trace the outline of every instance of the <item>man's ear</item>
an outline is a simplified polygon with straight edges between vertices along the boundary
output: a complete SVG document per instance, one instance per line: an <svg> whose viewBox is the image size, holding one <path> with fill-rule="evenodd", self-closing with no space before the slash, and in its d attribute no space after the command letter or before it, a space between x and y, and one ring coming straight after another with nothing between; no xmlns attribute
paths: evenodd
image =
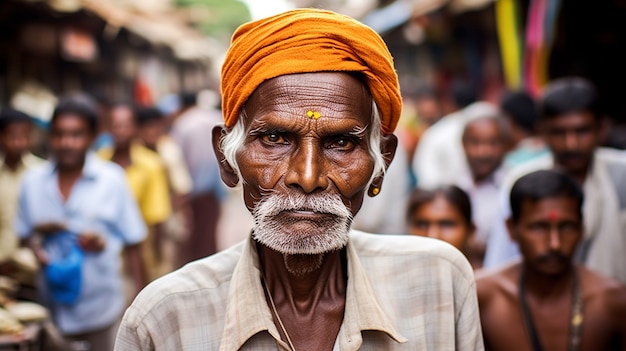
<svg viewBox="0 0 626 351"><path fill-rule="evenodd" d="M388 168L395 156L398 144L398 140L396 136L392 134L382 137L381 144L381 151L383 155L385 164L385 172ZM384 180L384 173L374 178L368 190L368 196L373 197L379 194L382 188L383 178Z"/></svg>
<svg viewBox="0 0 626 351"><path fill-rule="evenodd" d="M226 161L223 150L221 146L221 140L227 132L224 126L219 125L212 128L212 139L213 149L217 158L220 169L220 174L221 178L226 185L232 188L236 186L239 182L239 177L230 164Z"/></svg>
<svg viewBox="0 0 626 351"><path fill-rule="evenodd" d="M515 229L514 227L515 225L513 221L512 217L510 217L506 219L506 228L508 232L509 236L512 241L517 242L517 236L515 233Z"/></svg>

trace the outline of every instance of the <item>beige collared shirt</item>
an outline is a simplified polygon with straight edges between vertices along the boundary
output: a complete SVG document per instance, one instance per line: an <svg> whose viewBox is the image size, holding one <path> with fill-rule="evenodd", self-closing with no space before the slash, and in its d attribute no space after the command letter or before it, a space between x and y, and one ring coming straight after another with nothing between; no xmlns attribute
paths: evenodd
<svg viewBox="0 0 626 351"><path fill-rule="evenodd" d="M482 339L473 273L466 259L455 249L441 241L413 236L375 235L352 230L347 248L348 278L344 319L333 350L483 350ZM253 241L249 239L229 249L191 264L154 282L141 292L124 316L114 350L289 350L289 346L281 341L263 292L256 248Z"/></svg>
<svg viewBox="0 0 626 351"><path fill-rule="evenodd" d="M7 260L18 248L18 237L13 228L14 219L17 213L19 195L22 177L27 170L43 163L43 160L29 153L24 155L19 166L14 170L6 166L4 160L4 155L0 154L0 262Z"/></svg>

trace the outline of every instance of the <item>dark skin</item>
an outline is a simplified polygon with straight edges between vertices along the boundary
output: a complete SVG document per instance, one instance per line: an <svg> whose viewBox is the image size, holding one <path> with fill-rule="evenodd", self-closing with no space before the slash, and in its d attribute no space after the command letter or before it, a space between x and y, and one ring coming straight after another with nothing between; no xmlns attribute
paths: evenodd
<svg viewBox="0 0 626 351"><path fill-rule="evenodd" d="M64 202L68 200L75 184L80 179L88 150L94 139L95 133L90 127L86 119L80 116L72 114L64 114L57 117L51 126L49 139L51 151L56 162L59 190ZM138 290L147 283L143 269L139 245L128 246L125 250ZM79 235L78 242L82 249L87 252L97 253L102 251L106 244L105 238L98 233L84 232ZM36 233L43 235L50 235L67 229L64 223L49 222L39 224L32 230ZM36 255L41 264L48 264L48 259L42 249L33 246ZM32 247L29 242L23 243Z"/></svg>
<svg viewBox="0 0 626 351"><path fill-rule="evenodd" d="M518 285L522 267L525 271L526 300L541 343L544 350L566 350L569 336L572 295L572 271L576 270L579 277L584 308L584 320L580 350L626 350L626 322L623 317L626 312L626 288L618 283L572 263L572 256L582 235L582 224L576 199L564 197L555 197L536 201L524 200L520 218L515 222L510 219L507 224L512 238L519 243L522 254L522 262L515 263L499 271L477 276L477 287L483 333L486 350L532 351L529 335L525 329L521 312Z"/></svg>
<svg viewBox="0 0 626 351"><path fill-rule="evenodd" d="M375 163L368 150L369 130L359 138L352 132L369 126L371 115L371 98L360 81L345 73L309 73L283 76L264 82L250 97L245 108L246 113L245 126L247 136L236 157L241 171L246 206L252 211L260 199L267 195L266 189L284 193L305 193L337 194L354 215L360 209L366 190L371 196L375 187L381 187L383 178L378 176L368 188L368 183ZM286 267L286 259L293 265L310 265L306 257L291 257L258 244L262 270L279 315L296 350L332 350L343 319L346 285L345 258L341 250L324 253L320 267L302 275L293 275ZM388 166L393 158L398 140L391 135L383 138L381 145ZM221 177L228 186L235 186L240 180L227 162L221 162ZM294 218L294 227L301 221L310 221L321 215L312 212L299 211L285 214ZM222 126L213 129L213 143L219 160L225 160L218 143L223 131ZM274 315L274 321L283 341L288 341L278 322L278 318ZM307 118L307 111L319 111L320 119Z"/></svg>
<svg viewBox="0 0 626 351"><path fill-rule="evenodd" d="M504 136L498 121L494 118L484 118L469 122L466 126L463 134L462 143L473 178L475 183L480 183L490 176L501 165L506 149L506 144L504 140Z"/></svg>
<svg viewBox="0 0 626 351"><path fill-rule="evenodd" d="M434 238L445 241L451 244L461 251L467 254L467 248L468 240L473 236L475 229L472 223L467 223L463 218L459 210L442 195L437 195L433 200L416 208L410 217L408 230L410 234L415 235Z"/></svg>
<svg viewBox="0 0 626 351"><path fill-rule="evenodd" d="M119 165L123 168L130 166L131 162L130 152L131 144L137 133L137 127L135 121L133 112L131 108L126 106L116 106L111 111L110 116L111 132L114 142L114 152L111 160Z"/></svg>
<svg viewBox="0 0 626 351"><path fill-rule="evenodd" d="M549 118L544 118L539 127L540 132L554 156L556 166L562 169L576 179L582 184L584 181L593 162L593 154L596 148L600 143L603 135L602 130L603 125L600 120L589 111L578 111L564 114Z"/></svg>
<svg viewBox="0 0 626 351"><path fill-rule="evenodd" d="M4 165L15 172L21 163L22 156L28 152L30 146L31 122L17 122L8 124L2 132L0 132L0 150L2 150L4 157Z"/></svg>

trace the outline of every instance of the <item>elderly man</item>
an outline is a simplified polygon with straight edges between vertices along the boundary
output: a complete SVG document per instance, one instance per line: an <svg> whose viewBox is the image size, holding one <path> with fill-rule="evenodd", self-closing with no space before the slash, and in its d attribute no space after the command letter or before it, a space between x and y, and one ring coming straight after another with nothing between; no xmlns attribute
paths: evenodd
<svg viewBox="0 0 626 351"><path fill-rule="evenodd" d="M459 252L443 242L410 236L374 235L349 230L352 217L358 212L366 192L372 197L380 193L385 169L393 158L398 139L392 134L399 117L401 101L390 54L380 36L352 18L321 10L295 10L242 26L235 34L221 73L225 125L213 129L213 146L220 161L222 178L229 187L242 183L245 203L256 219L251 238L234 247L190 264L148 286L126 312L115 346L119 350L483 350L474 282L470 266Z"/></svg>

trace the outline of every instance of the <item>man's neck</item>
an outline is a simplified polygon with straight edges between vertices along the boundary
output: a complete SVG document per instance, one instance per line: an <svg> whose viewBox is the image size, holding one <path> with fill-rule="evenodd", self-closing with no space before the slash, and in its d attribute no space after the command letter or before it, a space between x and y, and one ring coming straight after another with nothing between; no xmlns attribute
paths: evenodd
<svg viewBox="0 0 626 351"><path fill-rule="evenodd" d="M119 165L124 168L128 167L131 163L131 144L126 144L124 145L117 145L115 146L111 160Z"/></svg>
<svg viewBox="0 0 626 351"><path fill-rule="evenodd" d="M22 165L22 155L5 155L4 160L4 166L14 172L15 171Z"/></svg>
<svg viewBox="0 0 626 351"><path fill-rule="evenodd" d="M575 269L577 268L572 264L569 268L559 275L546 275L527 268L525 269L523 283L528 296L539 302L545 302L555 300L571 294L571 289L573 282L572 276Z"/></svg>
<svg viewBox="0 0 626 351"><path fill-rule="evenodd" d="M155 152L157 152L157 145L155 144L150 144L144 143L143 146Z"/></svg>
<svg viewBox="0 0 626 351"><path fill-rule="evenodd" d="M342 291L345 291L346 280L345 263L345 255L340 251L323 254L323 256L307 255L289 257L259 244L259 255L261 262L261 269L266 280L267 285L275 300L286 299L298 305L306 301L311 302L317 300L323 292L328 284L343 285ZM321 259L318 268L306 273L295 275L292 267L288 269L287 265L296 265L301 264L305 270L318 263L317 258ZM276 294L285 296L274 296Z"/></svg>
<svg viewBox="0 0 626 351"><path fill-rule="evenodd" d="M259 244L258 249L261 269L264 277L266 292L266 299L272 313L274 321L282 340L290 344L295 350L328 350L332 349L342 324L345 306L347 279L345 250L332 252L319 256L321 262L314 257L298 257L294 260ZM298 269L298 264L308 272L301 274L294 274Z"/></svg>
<svg viewBox="0 0 626 351"><path fill-rule="evenodd" d="M474 183L474 185L478 186L490 180L493 176L497 170L497 169L488 174L483 176L477 176L473 174L472 175L472 179Z"/></svg>

